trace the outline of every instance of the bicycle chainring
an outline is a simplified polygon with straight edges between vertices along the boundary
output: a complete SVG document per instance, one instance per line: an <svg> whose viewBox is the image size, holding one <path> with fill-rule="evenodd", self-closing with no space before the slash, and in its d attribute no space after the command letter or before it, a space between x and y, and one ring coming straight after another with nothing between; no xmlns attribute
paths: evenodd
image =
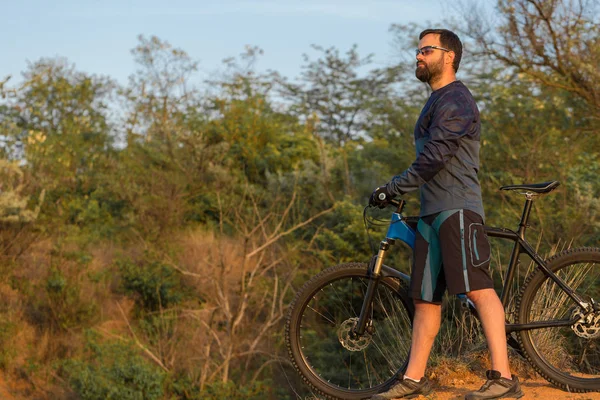
<svg viewBox="0 0 600 400"><path fill-rule="evenodd" d="M343 322L338 329L337 334L338 334L338 338L342 346L348 350L353 352L360 351L368 347L371 342L372 338L371 334L365 331L365 333L359 337L355 339L351 338L351 333L358 322L358 317L353 317L355 318L350 318Z"/></svg>
<svg viewBox="0 0 600 400"><path fill-rule="evenodd" d="M600 313L595 312L590 315L586 316L582 313L580 309L575 309L572 313L571 318L577 318L580 320L572 325L571 328L577 336L587 339L595 339L600 338Z"/></svg>

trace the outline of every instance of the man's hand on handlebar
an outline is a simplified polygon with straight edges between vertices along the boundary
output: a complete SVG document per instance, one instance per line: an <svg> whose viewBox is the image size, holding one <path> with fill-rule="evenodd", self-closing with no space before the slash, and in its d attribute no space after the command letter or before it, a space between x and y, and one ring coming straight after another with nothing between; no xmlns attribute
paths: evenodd
<svg viewBox="0 0 600 400"><path fill-rule="evenodd" d="M381 208L383 208L387 206L393 198L387 189L386 184L375 189L371 195L369 201L369 205Z"/></svg>

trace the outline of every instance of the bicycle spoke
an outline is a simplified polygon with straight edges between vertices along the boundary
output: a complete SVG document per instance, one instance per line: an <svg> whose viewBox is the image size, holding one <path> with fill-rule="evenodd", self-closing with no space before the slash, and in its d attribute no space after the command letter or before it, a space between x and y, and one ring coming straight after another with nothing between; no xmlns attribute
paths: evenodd
<svg viewBox="0 0 600 400"><path fill-rule="evenodd" d="M309 305L310 306L306 306L318 315L322 317L326 320L330 322L333 326L336 326L336 322L326 316L320 312Z"/></svg>

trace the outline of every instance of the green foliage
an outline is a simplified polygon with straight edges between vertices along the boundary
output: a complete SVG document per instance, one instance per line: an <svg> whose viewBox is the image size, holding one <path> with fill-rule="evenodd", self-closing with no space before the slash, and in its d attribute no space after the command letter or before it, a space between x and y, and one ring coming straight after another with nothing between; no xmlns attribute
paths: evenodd
<svg viewBox="0 0 600 400"><path fill-rule="evenodd" d="M184 295L179 275L173 268L158 262L151 262L142 264L138 264L128 260L116 262L121 274L122 285L126 292L133 295L138 306L141 310L151 312L176 305L182 301Z"/></svg>
<svg viewBox="0 0 600 400"><path fill-rule="evenodd" d="M114 342L100 343L95 334L89 334L85 358L68 360L62 362L62 371L73 391L84 400L141 400L162 399L164 395L164 389L163 385L167 375L156 367L148 363L131 344L120 342Z"/></svg>
<svg viewBox="0 0 600 400"><path fill-rule="evenodd" d="M173 345L175 329L176 331L177 316L175 311L164 311L164 312L153 314L148 313L144 318L139 321L139 326L150 344L154 346L160 347L162 341L171 343Z"/></svg>
<svg viewBox="0 0 600 400"><path fill-rule="evenodd" d="M362 217L363 206L353 204L347 200L337 202L335 210L324 218L324 229L317 235L316 240L319 249L317 253L322 262L326 265L330 265L350 261L369 261L371 253L369 248Z"/></svg>
<svg viewBox="0 0 600 400"><path fill-rule="evenodd" d="M482 183L488 223L495 225L517 223L523 203L522 197L514 195L503 195L497 191L500 186L515 183L526 183L559 180L562 185L556 192L536 202L533 224L538 235L543 233L544 246L548 248L559 241L573 239L580 244L586 244L586 236L594 232L598 233L598 226L594 222L598 216L598 203L592 199L600 192L600 184L593 176L599 165L597 152L591 149L599 148L600 142L597 135L592 135L587 132L594 129L592 121L585 118L575 118L574 110L581 109L581 101L569 94L552 88L542 87L522 76L497 74L495 78L504 80L503 85L487 85L488 96L482 100L482 138L480 179ZM506 202L501 207L497 206L504 196Z"/></svg>
<svg viewBox="0 0 600 400"><path fill-rule="evenodd" d="M320 58L313 61L306 54L304 69L301 78L303 84L292 84L284 80L280 82L285 96L294 102L291 111L314 124L321 136L333 144L340 146L360 138L362 134L380 121L373 117L372 109L379 105L381 99L388 99L393 92L392 85L400 79L402 67L396 66L380 69L374 69L362 76L361 69L372 63L372 55L362 58L354 45L343 57L335 47L325 49L319 46L312 47L320 53Z"/></svg>
<svg viewBox="0 0 600 400"><path fill-rule="evenodd" d="M37 311L34 315L37 323L43 326L47 324L62 330L86 327L90 325L98 319L98 307L93 299L88 299L83 296L79 272L70 270L66 267L62 268L54 267L50 270L44 282L44 292L46 296L39 296L39 292L31 295L35 297L31 300Z"/></svg>
<svg viewBox="0 0 600 400"><path fill-rule="evenodd" d="M17 350L12 345L11 341L16 335L19 327L12 321L8 312L0 314L1 318L0 319L0 369L5 369L9 367L12 361L17 354Z"/></svg>
<svg viewBox="0 0 600 400"><path fill-rule="evenodd" d="M283 201L287 202L294 194L302 200L295 211L298 214L308 218L316 212L329 208L335 200L335 189L329 185L328 178L323 175L323 171L318 164L311 160L303 160L293 171L267 174L267 182L265 186L258 189L264 193L266 200L264 206L268 208L274 207L269 202L279 198L275 203ZM313 233L311 229L303 230L298 237L302 237L306 234ZM336 197L340 197L339 192Z"/></svg>
<svg viewBox="0 0 600 400"><path fill-rule="evenodd" d="M407 168L414 161L415 153L415 149L409 138L412 134L411 135L393 136L386 138L377 138L370 142L364 144L361 148L357 148L350 152L348 162L351 173L352 181L356 190L356 194L355 199L363 205L367 205L369 196L375 188L389 181L394 176L400 173L403 168Z"/></svg>
<svg viewBox="0 0 600 400"><path fill-rule="evenodd" d="M104 184L93 196L101 205L101 212L110 214L121 227L124 234L133 231L151 241L158 241L175 227L179 227L183 223L185 214L191 207L184 201L188 191L196 191L198 186L193 182L195 175L188 176L187 171L167 153L159 142L152 142L145 145L134 143L120 153L115 161L113 175L105 177Z"/></svg>
<svg viewBox="0 0 600 400"><path fill-rule="evenodd" d="M87 235L93 239L108 238L119 232L119 225L123 224L119 219L121 217L118 201L106 201L100 196L98 191L94 191L89 195L74 196L64 200L65 215L67 222L83 229Z"/></svg>
<svg viewBox="0 0 600 400"><path fill-rule="evenodd" d="M177 399L186 400L198 400L203 399L200 387L187 376L172 376L167 383L168 391L176 396Z"/></svg>
<svg viewBox="0 0 600 400"><path fill-rule="evenodd" d="M268 387L261 382L255 382L248 385L240 385L235 382L222 383L218 382L207 386L200 394L200 398L204 400L219 400L223 399L240 400L257 400L267 398L270 391Z"/></svg>
<svg viewBox="0 0 600 400"><path fill-rule="evenodd" d="M250 182L259 182L264 181L265 174L269 172L275 173L293 170L299 163L305 160L317 161L317 156L315 144L310 135L290 116L274 111L269 101L262 95L253 93L243 100L232 100L214 99L214 108L222 116L208 123L209 141L214 144L224 142L228 146L227 158L231 160L233 169L239 168Z"/></svg>
<svg viewBox="0 0 600 400"><path fill-rule="evenodd" d="M77 71L63 59L43 59L31 65L30 70L25 73L25 82L14 100L15 106L20 112L21 129L26 129L26 136L21 136L22 131L14 132L21 140L29 164L41 174L38 178L44 187L53 188L64 185L72 188L76 181L90 177L95 169L102 164L101 159L110 143L109 135L110 127L106 118L106 100L115 87L110 80L87 75Z"/></svg>

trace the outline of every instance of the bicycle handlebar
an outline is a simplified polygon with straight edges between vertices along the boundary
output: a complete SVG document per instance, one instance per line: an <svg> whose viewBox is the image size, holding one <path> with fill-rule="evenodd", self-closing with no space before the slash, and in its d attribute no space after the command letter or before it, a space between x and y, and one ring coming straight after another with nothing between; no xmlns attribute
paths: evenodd
<svg viewBox="0 0 600 400"><path fill-rule="evenodd" d="M388 203L396 207L396 212L401 214L406 203L405 200L401 199L391 199Z"/></svg>
<svg viewBox="0 0 600 400"><path fill-rule="evenodd" d="M387 205L391 205L395 207L396 207L396 213L402 213L404 207L406 203L406 201L402 199L390 199L387 204ZM379 208L384 208L385 206L383 207L379 206ZM369 207L371 207L371 205L366 206ZM366 207L365 210L366 212Z"/></svg>

